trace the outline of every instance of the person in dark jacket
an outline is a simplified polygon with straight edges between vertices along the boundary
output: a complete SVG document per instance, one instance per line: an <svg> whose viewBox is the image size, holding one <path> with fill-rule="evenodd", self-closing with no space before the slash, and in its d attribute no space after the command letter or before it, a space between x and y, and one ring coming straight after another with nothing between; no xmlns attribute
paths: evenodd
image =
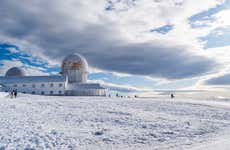
<svg viewBox="0 0 230 150"><path fill-rule="evenodd" d="M17 95L17 90L18 89L14 90L14 96L16 99Z"/></svg>
<svg viewBox="0 0 230 150"><path fill-rule="evenodd" d="M175 97L174 94L171 94L171 99L173 99Z"/></svg>
<svg viewBox="0 0 230 150"><path fill-rule="evenodd" d="M14 90L13 89L10 93L10 98L13 98L14 94Z"/></svg>

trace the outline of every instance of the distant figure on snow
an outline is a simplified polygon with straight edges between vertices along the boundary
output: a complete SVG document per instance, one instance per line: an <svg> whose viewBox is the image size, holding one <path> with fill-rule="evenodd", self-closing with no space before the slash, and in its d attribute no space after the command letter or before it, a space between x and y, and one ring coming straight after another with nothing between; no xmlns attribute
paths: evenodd
<svg viewBox="0 0 230 150"><path fill-rule="evenodd" d="M14 96L16 99L17 95L17 90L18 89L14 90Z"/></svg>
<svg viewBox="0 0 230 150"><path fill-rule="evenodd" d="M10 93L10 98L16 98L17 96L17 90L12 90Z"/></svg>
<svg viewBox="0 0 230 150"><path fill-rule="evenodd" d="M119 97L119 94L117 92L116 97Z"/></svg>
<svg viewBox="0 0 230 150"><path fill-rule="evenodd" d="M171 94L171 99L173 99L175 97L174 94Z"/></svg>
<svg viewBox="0 0 230 150"><path fill-rule="evenodd" d="M10 93L10 98L13 98L14 94L14 90L13 89Z"/></svg>

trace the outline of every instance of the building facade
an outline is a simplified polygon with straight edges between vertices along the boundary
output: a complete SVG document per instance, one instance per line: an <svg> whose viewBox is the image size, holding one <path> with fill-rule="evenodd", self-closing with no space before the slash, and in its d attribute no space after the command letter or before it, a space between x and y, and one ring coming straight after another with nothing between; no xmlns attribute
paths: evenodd
<svg viewBox="0 0 230 150"><path fill-rule="evenodd" d="M16 91L29 94L44 95L48 95L71 96L106 96L106 89L101 86L100 84L96 83L87 83L88 65L86 59L82 56L78 54L73 54L68 56L63 60L62 64L62 68L61 75L45 76L26 76L24 72L21 68L14 67L10 69L6 72L5 76L0 77L0 83L2 91L9 92L13 90L18 90Z"/></svg>

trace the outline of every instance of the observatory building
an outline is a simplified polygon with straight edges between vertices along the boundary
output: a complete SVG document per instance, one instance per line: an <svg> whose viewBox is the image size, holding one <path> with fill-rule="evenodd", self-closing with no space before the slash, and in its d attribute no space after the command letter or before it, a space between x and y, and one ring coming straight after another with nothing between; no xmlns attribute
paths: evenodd
<svg viewBox="0 0 230 150"><path fill-rule="evenodd" d="M42 95L52 95L75 96L106 96L106 89L101 86L100 84L96 83L87 83L88 69L88 64L85 58L78 54L71 54L63 60L61 68L62 70L60 75L44 76L26 76L24 71L20 68L16 67L11 68L6 72L5 76L0 77L1 91L9 92L13 90L17 90L19 92L31 94Z"/></svg>

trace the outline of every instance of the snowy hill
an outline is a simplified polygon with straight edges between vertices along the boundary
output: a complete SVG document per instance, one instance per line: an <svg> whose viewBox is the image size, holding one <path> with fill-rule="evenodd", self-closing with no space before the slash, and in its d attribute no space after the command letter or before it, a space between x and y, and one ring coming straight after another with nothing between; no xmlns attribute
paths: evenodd
<svg viewBox="0 0 230 150"><path fill-rule="evenodd" d="M16 99L9 99L4 93L0 93L0 149L80 149L158 149L162 150L171 149L175 150L180 149L215 149L218 147L220 150L229 147L228 142L230 138L228 134L230 130L230 102L226 101L203 101L188 99L176 99L172 100L168 99L125 99L113 98L91 97L55 97L41 96L23 95Z"/></svg>

